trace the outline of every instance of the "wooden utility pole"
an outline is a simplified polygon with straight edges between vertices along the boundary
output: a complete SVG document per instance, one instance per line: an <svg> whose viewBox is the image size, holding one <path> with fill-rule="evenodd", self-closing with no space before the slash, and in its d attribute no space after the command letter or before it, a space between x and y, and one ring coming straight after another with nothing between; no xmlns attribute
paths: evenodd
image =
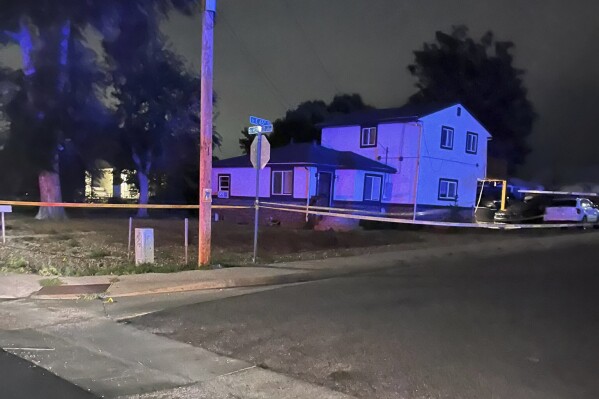
<svg viewBox="0 0 599 399"><path fill-rule="evenodd" d="M198 253L198 267L210 265L211 249L211 207L212 193L211 189L212 159L212 134L213 112L213 53L214 23L216 8L216 0L203 0L202 9L202 42L201 65L201 114L199 176L199 230Z"/></svg>

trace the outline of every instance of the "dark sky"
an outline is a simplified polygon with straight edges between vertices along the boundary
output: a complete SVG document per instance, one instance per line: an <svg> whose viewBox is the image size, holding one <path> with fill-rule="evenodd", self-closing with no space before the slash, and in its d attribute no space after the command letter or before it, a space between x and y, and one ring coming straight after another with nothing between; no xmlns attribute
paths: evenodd
<svg viewBox="0 0 599 399"><path fill-rule="evenodd" d="M525 81L540 117L531 141L534 151L523 174L545 180L554 173L564 176L577 168L599 165L599 129L594 115L599 111L599 2L595 0L252 0L219 0L215 41L215 89L219 98L217 128L225 140L220 157L239 154L237 143L240 131L246 124L250 113L274 119L283 115L287 109L309 99L331 99L335 93L361 93L368 103L378 107L401 106L414 90L413 81L406 69L412 58L412 51L433 38L436 30L449 30L452 25L464 24L470 27L473 36L480 37L486 30L492 30L500 40L514 40L516 65L527 70ZM198 69L201 43L199 19L176 17L164 27L177 50L186 56L194 69ZM567 180L581 180L581 175Z"/></svg>

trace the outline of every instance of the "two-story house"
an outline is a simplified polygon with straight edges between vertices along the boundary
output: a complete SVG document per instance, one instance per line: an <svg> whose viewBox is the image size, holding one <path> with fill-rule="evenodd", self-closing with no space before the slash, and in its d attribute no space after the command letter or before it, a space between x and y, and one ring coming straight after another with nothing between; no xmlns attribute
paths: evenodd
<svg viewBox="0 0 599 399"><path fill-rule="evenodd" d="M372 110L334 117L321 124L322 132L321 144L294 144L273 150L270 161L260 175L260 197L262 201L348 208L414 216L415 211L418 219L438 219L449 210L464 209L466 218L475 206L478 180L486 177L487 159L487 143L491 135L462 105L455 104L442 106L409 106L393 109ZM216 203L250 204L255 194L254 171L247 155L215 162L213 170L213 190Z"/></svg>
<svg viewBox="0 0 599 399"><path fill-rule="evenodd" d="M425 217L427 210L450 207L469 209L475 206L478 180L486 178L487 158L487 145L492 135L460 104L448 105L418 105L392 109L374 110L335 117L322 124L322 146L342 151L349 151L383 163L395 169L397 173L387 175L380 183L383 188L380 204L390 212L412 209L416 206ZM353 203L364 201L360 194L360 184L369 184L366 179L356 178L353 183L357 186L354 190L341 182L353 180L345 171L338 171L340 185L333 199Z"/></svg>

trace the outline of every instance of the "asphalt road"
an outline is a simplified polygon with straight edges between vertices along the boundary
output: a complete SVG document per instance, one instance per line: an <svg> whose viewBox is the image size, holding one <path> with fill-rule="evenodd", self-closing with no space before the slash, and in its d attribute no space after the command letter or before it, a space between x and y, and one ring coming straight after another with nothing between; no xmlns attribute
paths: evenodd
<svg viewBox="0 0 599 399"><path fill-rule="evenodd" d="M133 324L160 334L363 398L487 398L510 399L599 398L599 248L589 246L504 257L459 259L454 257L428 264L398 267L387 272L321 281L172 309L135 319Z"/></svg>
<svg viewBox="0 0 599 399"><path fill-rule="evenodd" d="M43 368L37 367L33 364L21 358L6 352L0 349L0 398L6 399L93 399L97 397L61 379Z"/></svg>

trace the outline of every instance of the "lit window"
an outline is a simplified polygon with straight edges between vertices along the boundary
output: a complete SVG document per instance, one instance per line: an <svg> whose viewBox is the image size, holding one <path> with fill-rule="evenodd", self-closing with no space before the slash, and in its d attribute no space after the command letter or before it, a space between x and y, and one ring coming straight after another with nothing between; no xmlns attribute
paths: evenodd
<svg viewBox="0 0 599 399"><path fill-rule="evenodd" d="M272 195L293 195L293 171L272 171Z"/></svg>
<svg viewBox="0 0 599 399"><path fill-rule="evenodd" d="M466 148L466 152L472 154L476 154L478 149L478 134L476 133L469 132L467 133Z"/></svg>
<svg viewBox="0 0 599 399"><path fill-rule="evenodd" d="M443 126L442 128L441 141L441 148L446 149L453 149L454 137L454 129L450 127Z"/></svg>
<svg viewBox="0 0 599 399"><path fill-rule="evenodd" d="M451 201L457 200L458 181L449 179L440 179L439 183L439 187L438 200Z"/></svg>
<svg viewBox="0 0 599 399"><path fill-rule="evenodd" d="M374 175L365 175L364 192L364 201L380 201L381 199L382 177Z"/></svg>
<svg viewBox="0 0 599 399"><path fill-rule="evenodd" d="M372 147L376 146L377 142L377 128L375 127L370 127L368 128L362 128L361 135L361 147Z"/></svg>

